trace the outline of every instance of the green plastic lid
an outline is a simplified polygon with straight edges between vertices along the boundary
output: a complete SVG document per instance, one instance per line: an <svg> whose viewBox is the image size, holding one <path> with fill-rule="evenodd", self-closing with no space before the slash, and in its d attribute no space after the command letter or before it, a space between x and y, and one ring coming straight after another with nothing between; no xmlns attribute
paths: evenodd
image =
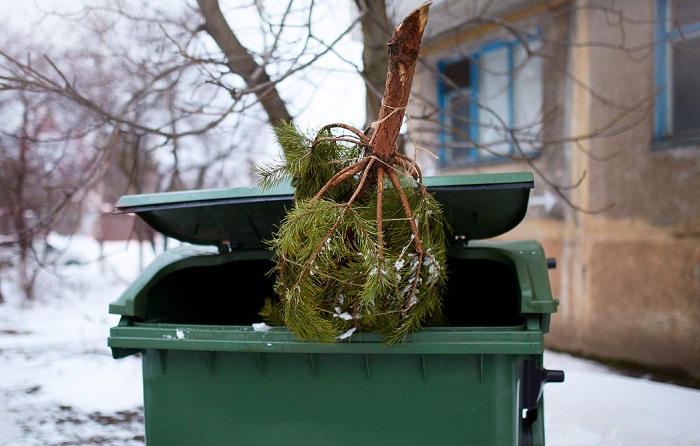
<svg viewBox="0 0 700 446"><path fill-rule="evenodd" d="M263 248L265 240L270 240L286 213L293 203L293 188L283 185L266 191L255 187L132 195L121 197L116 206L115 213L135 213L157 231L169 237L194 244L205 245L214 245L226 250ZM424 183L428 189L441 203L455 239L464 241L491 238L502 234L517 226L526 214L530 191L534 186L533 174L527 173L465 175L430 177L424 179Z"/></svg>

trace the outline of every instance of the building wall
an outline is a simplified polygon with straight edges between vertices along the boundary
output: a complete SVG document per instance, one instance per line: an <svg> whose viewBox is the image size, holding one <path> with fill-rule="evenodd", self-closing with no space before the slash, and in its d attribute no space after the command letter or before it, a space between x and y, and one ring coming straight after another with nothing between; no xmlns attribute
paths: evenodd
<svg viewBox="0 0 700 446"><path fill-rule="evenodd" d="M560 300L559 313L553 316L548 346L581 354L674 370L700 377L700 194L700 145L690 145L659 149L653 145L654 67L654 40L655 0L625 0L614 3L617 10L623 11L624 21L596 6L610 6L609 2L557 2L553 10L527 4L530 14L522 11L518 17L522 25L537 20L548 43L544 47L545 110L560 110L556 117L546 122L543 139L547 141L541 155L531 164L509 162L458 169L438 168L427 156L420 160L435 174L538 170L545 176L537 176L534 202L525 221L504 238L535 238L543 243L549 256L558 258L558 268L550 273L555 294ZM574 207L557 197L555 206L542 206L539 197L557 195L547 183L572 184L585 175L584 181L572 191L561 191ZM425 71L418 71L415 89L420 97L436 97L435 80ZM486 29L480 34L472 29L468 39L459 41L460 50L497 37L504 30ZM423 56L430 67L456 49L433 42ZM414 125L422 145L435 151L435 127Z"/></svg>
<svg viewBox="0 0 700 446"><path fill-rule="evenodd" d="M623 44L627 48L643 47L654 39L654 2L625 1L618 4L636 24L622 29L601 12L582 10L576 16L577 27L587 27L589 35L609 44L592 46L576 56L590 62L585 78L590 88L580 100L589 104L588 128L593 134L613 122L618 122L614 128L624 130L587 141L586 148L595 157L578 155L578 163L589 172L589 180L579 195L591 210L610 208L597 215L579 215L574 221L573 252L583 260L574 289L569 292L574 306L582 312L562 319L554 330L553 343L570 321L579 328L577 342L561 345L590 355L644 363L652 366L677 369L700 377L700 239L684 228L700 220L700 200L696 192L700 186L700 146L690 146L667 149L653 149L654 48L623 52L614 47Z"/></svg>

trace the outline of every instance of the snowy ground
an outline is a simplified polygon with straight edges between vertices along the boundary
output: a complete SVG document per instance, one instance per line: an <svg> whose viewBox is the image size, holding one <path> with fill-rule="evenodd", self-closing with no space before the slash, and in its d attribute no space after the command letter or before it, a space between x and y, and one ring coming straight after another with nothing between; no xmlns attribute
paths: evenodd
<svg viewBox="0 0 700 446"><path fill-rule="evenodd" d="M3 292L8 301L0 309L0 446L95 445L132 446L144 443L140 359L132 357L114 361L106 344L109 328L117 323L116 316L107 315L107 305L116 298L137 273L139 263L136 245L112 244L106 248L107 258L101 262L90 261L99 257L97 246L85 240L74 240L70 251L88 264L64 266L58 275L44 274L36 302L28 306L19 300L7 269L2 278ZM566 370L565 384L550 384L545 387L547 445L554 446L634 445L675 446L700 445L700 391L619 375L598 364L547 351L545 358L546 368Z"/></svg>

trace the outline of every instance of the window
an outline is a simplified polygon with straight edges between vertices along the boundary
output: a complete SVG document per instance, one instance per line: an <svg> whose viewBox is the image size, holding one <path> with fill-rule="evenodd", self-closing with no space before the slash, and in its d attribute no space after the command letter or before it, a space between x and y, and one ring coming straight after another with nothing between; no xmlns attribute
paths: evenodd
<svg viewBox="0 0 700 446"><path fill-rule="evenodd" d="M438 87L439 103L444 112L442 116L443 131L440 136L440 161L443 166L463 165L472 163L504 161L534 154L539 147L538 136L541 131L541 115L543 91L542 82L542 65L539 57L528 57L526 48L518 42L496 42L463 59L440 62L439 67L441 75ZM536 50L540 42L534 41L529 43L530 50Z"/></svg>
<svg viewBox="0 0 700 446"><path fill-rule="evenodd" d="M656 103L654 136L656 141L672 142L677 141L686 142L690 139L700 139L700 78L698 74L700 70L700 3L696 0L657 0L657 41L655 69L656 85L659 92Z"/></svg>

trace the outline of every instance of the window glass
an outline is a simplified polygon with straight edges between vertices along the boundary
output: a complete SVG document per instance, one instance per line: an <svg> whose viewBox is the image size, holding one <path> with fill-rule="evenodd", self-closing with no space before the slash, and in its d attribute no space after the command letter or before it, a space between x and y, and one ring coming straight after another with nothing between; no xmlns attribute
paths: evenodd
<svg viewBox="0 0 700 446"><path fill-rule="evenodd" d="M456 88L463 89L471 86L471 61L468 59L464 59L459 61L447 64L444 71L445 77L451 81L445 83L445 87L446 91L450 91Z"/></svg>
<svg viewBox="0 0 700 446"><path fill-rule="evenodd" d="M475 146L471 141L471 137L470 133L472 124L470 117L470 109L471 101L465 92L458 92L450 97L450 133L451 135L449 147L449 161L453 163L459 163L463 164L470 161L471 149Z"/></svg>
<svg viewBox="0 0 700 446"><path fill-rule="evenodd" d="M516 129L521 151L531 152L539 147L530 141L538 139L541 129L540 118L541 114L543 90L542 83L542 62L536 57L529 58L519 42L494 43L460 61L443 64L441 69L444 77L439 91L445 108L442 118L445 128L442 138L441 162L457 164L484 161L490 162L523 156L513 143L512 129ZM533 39L531 48L538 49L539 43Z"/></svg>
<svg viewBox="0 0 700 446"><path fill-rule="evenodd" d="M479 105L479 143L486 146L487 150L480 154L480 159L494 154L505 155L510 154L510 145L505 136L510 125L509 112L509 90L510 83L508 54L508 47L486 53L481 57L479 67L479 88L478 93Z"/></svg>
<svg viewBox="0 0 700 446"><path fill-rule="evenodd" d="M657 40L659 44L656 48L656 65L655 70L656 86L659 91L655 112L654 139L659 142L668 141L682 141L687 139L700 137L700 74L700 0L657 0Z"/></svg>
<svg viewBox="0 0 700 446"><path fill-rule="evenodd" d="M682 27L694 24L700 22L700 1L696 0L672 0L670 3L671 8L670 13L670 22L674 24L673 26L680 26Z"/></svg>
<svg viewBox="0 0 700 446"><path fill-rule="evenodd" d="M542 66L542 60L538 57L529 57L524 47L519 46L514 49L514 86L513 90L514 98L514 127L518 133L521 149L525 151L534 150L536 145L531 142L541 133L542 127L541 117L543 97ZM533 51L539 49L534 41L530 47Z"/></svg>
<svg viewBox="0 0 700 446"><path fill-rule="evenodd" d="M672 133L677 136L697 132L700 127L700 35L695 37L676 40L670 43L670 68L671 74L668 87L671 91L670 97L672 102L670 117Z"/></svg>
<svg viewBox="0 0 700 446"><path fill-rule="evenodd" d="M451 120L451 124L452 142L454 147L465 147L469 142L470 137L471 119L469 118L470 102L465 94L455 94L450 98Z"/></svg>
<svg viewBox="0 0 700 446"><path fill-rule="evenodd" d="M474 146L471 139L472 120L470 114L470 109L472 102L471 73L472 61L468 58L446 64L443 71L446 79L443 85L446 96L445 106L447 111L446 122L448 128L446 142L447 149L445 162L464 164L470 161L471 150Z"/></svg>

